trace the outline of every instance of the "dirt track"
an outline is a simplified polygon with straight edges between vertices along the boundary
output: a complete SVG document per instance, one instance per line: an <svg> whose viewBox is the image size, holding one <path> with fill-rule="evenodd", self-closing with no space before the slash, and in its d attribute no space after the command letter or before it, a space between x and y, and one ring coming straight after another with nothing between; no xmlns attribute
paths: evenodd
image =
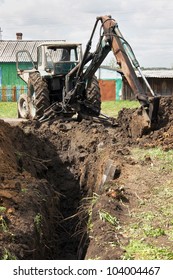
<svg viewBox="0 0 173 280"><path fill-rule="evenodd" d="M154 176L150 169L150 161L146 158L145 163L134 160L131 154L132 147L150 147L159 146L166 150L173 149L173 99L162 99L159 117L159 126L157 130L137 139L130 136L129 127L131 116L131 110L124 109L119 115L117 122L117 126L113 127L107 124L85 120L79 123L75 121L65 121L59 120L49 123L25 122L12 126L1 120L0 125L0 217L0 258L4 258L5 253L7 258L28 259L88 259L92 258L107 259L121 259L123 252L121 244L128 244L129 238L112 229L104 222L104 215L108 212L115 217L124 225L130 222L127 216L127 208L135 207L137 198L134 193L141 197L146 196ZM116 249L110 246L111 242L117 243ZM144 185L144 179L149 173L148 181ZM89 222L92 218L93 224L89 231ZM139 188L139 184L143 184L143 189ZM98 203L93 204L94 197ZM164 178L156 178L161 182ZM100 212L101 208L105 211Z"/></svg>

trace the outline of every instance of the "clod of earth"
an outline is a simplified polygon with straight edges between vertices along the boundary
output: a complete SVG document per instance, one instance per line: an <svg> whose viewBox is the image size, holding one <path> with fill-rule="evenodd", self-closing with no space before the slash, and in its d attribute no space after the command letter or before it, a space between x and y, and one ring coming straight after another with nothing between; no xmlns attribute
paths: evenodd
<svg viewBox="0 0 173 280"><path fill-rule="evenodd" d="M117 127L112 127L108 124L84 120L79 123L75 121L67 121L57 120L51 123L44 123L40 125L36 122L25 122L12 126L1 120L0 125L0 259L7 259L103 259L121 259L124 251L123 247L129 243L129 238L121 233L120 228L130 220L126 218L130 207L134 206L136 197L142 197L142 193L136 196L137 185L131 186L130 190L125 184L130 177L136 177L141 167L145 176L145 167L152 162L146 157L145 163L141 161L136 163L131 157L131 148L136 147L155 147L159 146L165 150L173 149L173 98L162 98L159 115L159 123L157 129L137 138L131 134L131 115L133 110L123 108L117 119ZM144 178L141 177L137 184L143 184Z"/></svg>

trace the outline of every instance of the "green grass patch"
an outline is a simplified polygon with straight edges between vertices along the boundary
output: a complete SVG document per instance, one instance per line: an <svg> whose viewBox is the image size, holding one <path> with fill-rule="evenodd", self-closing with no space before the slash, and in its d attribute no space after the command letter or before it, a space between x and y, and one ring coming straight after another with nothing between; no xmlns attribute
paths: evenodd
<svg viewBox="0 0 173 280"><path fill-rule="evenodd" d="M102 102L101 109L102 113L104 113L104 114L112 117L116 117L118 116L118 112L123 108L138 108L140 105L138 101L121 100L117 101L106 101Z"/></svg>
<svg viewBox="0 0 173 280"><path fill-rule="evenodd" d="M134 159L139 160L145 160L146 157L150 157L153 162L153 168L160 169L158 170L169 171L167 172L173 171L173 163L172 165L173 159L173 150L164 151L160 148L157 148L143 149L136 148L132 150L132 155Z"/></svg>
<svg viewBox="0 0 173 280"><path fill-rule="evenodd" d="M125 247L126 252L123 258L125 260L172 260L173 258L173 253L171 250L171 249L163 247L157 247L142 241L138 240L132 240L126 248Z"/></svg>
<svg viewBox="0 0 173 280"><path fill-rule="evenodd" d="M131 156L136 160L140 162L145 161L146 157L150 157L151 161L150 162L146 161L145 173L143 174L144 178L150 185L148 192L143 196L137 195L138 203L134 209L130 212L131 222L129 225L123 228L124 233L128 236L130 243L124 248L126 252L123 257L124 259L157 260L168 259L173 259L173 245L172 247L173 236L173 168L172 164L173 160L173 150L164 151L159 148L145 149L136 148L131 150ZM151 184L152 177L154 182ZM148 167L148 173L146 172Z"/></svg>
<svg viewBox="0 0 173 280"><path fill-rule="evenodd" d="M15 102L0 102L0 118L16 118L17 116L17 103Z"/></svg>
<svg viewBox="0 0 173 280"><path fill-rule="evenodd" d="M117 117L119 111L123 108L135 108L139 107L139 102L137 101L119 100L121 101L106 101L102 102L102 106L101 107L102 113L112 117ZM0 118L16 118L17 116L17 103L15 102L0 102Z"/></svg>
<svg viewBox="0 0 173 280"><path fill-rule="evenodd" d="M145 226L144 229L144 234L149 237L158 237L164 235L165 235L165 230L161 228L155 228L147 224L146 228Z"/></svg>
<svg viewBox="0 0 173 280"><path fill-rule="evenodd" d="M146 155L150 156L151 158L156 159L163 160L169 162L167 161L172 161L173 159L173 150L164 151L160 148L152 148L146 149L134 148L133 150L132 148L133 157L135 157L137 159L144 159Z"/></svg>

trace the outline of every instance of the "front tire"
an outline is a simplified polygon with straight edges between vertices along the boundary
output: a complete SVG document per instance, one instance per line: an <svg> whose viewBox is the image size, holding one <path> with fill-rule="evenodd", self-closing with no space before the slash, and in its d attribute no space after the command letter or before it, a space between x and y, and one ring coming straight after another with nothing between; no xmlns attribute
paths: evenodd
<svg viewBox="0 0 173 280"><path fill-rule="evenodd" d="M18 114L18 118L22 118L27 119L29 118L29 113L28 102L27 95L25 94L21 94L18 100L17 105Z"/></svg>

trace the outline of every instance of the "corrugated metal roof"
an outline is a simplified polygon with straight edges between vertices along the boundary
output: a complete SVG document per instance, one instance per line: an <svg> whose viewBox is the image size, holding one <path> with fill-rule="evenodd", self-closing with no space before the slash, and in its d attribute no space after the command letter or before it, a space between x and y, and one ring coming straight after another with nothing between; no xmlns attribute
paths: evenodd
<svg viewBox="0 0 173 280"><path fill-rule="evenodd" d="M16 60L16 52L20 50L28 50L31 54L32 57L34 61L36 61L37 51L37 46L44 43L57 43L61 41L59 40L43 40L35 41L17 40L11 40L9 41L0 41L0 62L15 62Z"/></svg>
<svg viewBox="0 0 173 280"><path fill-rule="evenodd" d="M150 70L142 70L143 73L146 78L173 78L173 69L154 69ZM136 71L138 77L140 77L140 76L139 72Z"/></svg>
<svg viewBox="0 0 173 280"><path fill-rule="evenodd" d="M167 78L171 78L169 79L173 78L173 69L159 68L155 68L157 69L142 69L142 72L146 78L158 78L162 79ZM140 77L141 77L140 73L138 72L140 71L135 70L137 76ZM117 72L122 73L123 73L121 69L117 68L116 67Z"/></svg>
<svg viewBox="0 0 173 280"><path fill-rule="evenodd" d="M159 68L155 69L142 69L142 72L146 78L173 78L173 69ZM121 69L120 68L116 68L117 72L122 73L123 73ZM140 77L141 77L140 73L138 72L140 71L135 70L137 76Z"/></svg>

